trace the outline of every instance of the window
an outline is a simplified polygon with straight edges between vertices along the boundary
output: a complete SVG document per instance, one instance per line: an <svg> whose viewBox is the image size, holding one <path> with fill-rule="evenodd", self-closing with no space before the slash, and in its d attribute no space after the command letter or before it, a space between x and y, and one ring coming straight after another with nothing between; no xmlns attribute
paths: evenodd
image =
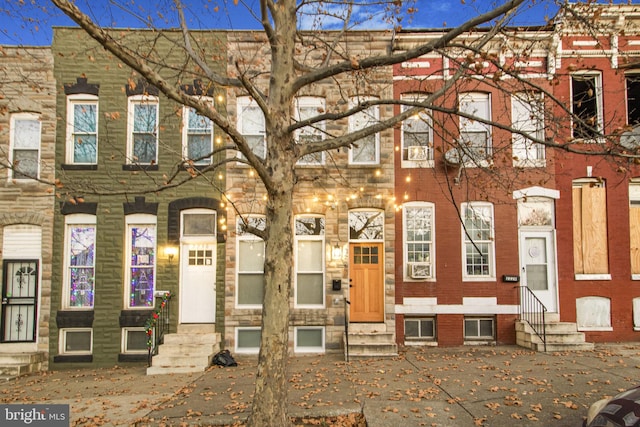
<svg viewBox="0 0 640 427"><path fill-rule="evenodd" d="M461 94L459 100L459 109L461 113L477 118L477 120L460 116L460 129L459 148L463 154L463 162L474 164L488 159L492 153L491 128L486 122L491 120L491 111L490 98L489 94L485 93L470 92Z"/></svg>
<svg viewBox="0 0 640 427"><path fill-rule="evenodd" d="M365 241L378 240L383 240L384 224L384 211L353 210L350 211L348 216L349 230L349 236L350 240L361 240Z"/></svg>
<svg viewBox="0 0 640 427"><path fill-rule="evenodd" d="M38 116L34 114L24 113L18 113L11 116L10 126L11 156L10 161L13 167L10 173L12 178L17 180L26 179L37 179L39 175L40 152L41 138L41 124Z"/></svg>
<svg viewBox="0 0 640 427"><path fill-rule="evenodd" d="M95 260L96 228L96 219L95 215L75 214L65 216L65 245L64 296L63 304L64 308L90 309L94 307L95 285Z"/></svg>
<svg viewBox="0 0 640 427"><path fill-rule="evenodd" d="M464 322L464 336L465 340L494 340L494 319L491 317L486 317L471 318L465 317Z"/></svg>
<svg viewBox="0 0 640 427"><path fill-rule="evenodd" d="M92 340L93 330L90 328L64 328L59 331L60 336L59 343L59 354L65 355L92 354Z"/></svg>
<svg viewBox="0 0 640 427"><path fill-rule="evenodd" d="M578 139L593 140L598 138L602 132L602 112L601 89L601 78L600 74L596 74L584 73L571 75L572 105L573 122L572 131L572 137Z"/></svg>
<svg viewBox="0 0 640 427"><path fill-rule="evenodd" d="M298 122L310 119L325 113L325 99L317 97L301 97L296 99L296 119ZM324 139L325 129L325 121L302 127L297 133L296 137L297 143L301 144L321 141ZM324 152L316 152L302 157L297 164L306 165L319 165L324 164Z"/></svg>
<svg viewBox="0 0 640 427"><path fill-rule="evenodd" d="M349 163L362 165L371 164L379 164L380 160L380 149L379 132L360 139L359 139L349 151ZM375 124L379 121L379 106L375 105L349 116L349 132L353 133L366 128ZM357 107L360 103L374 98L359 98L355 97L350 100L349 107L352 109Z"/></svg>
<svg viewBox="0 0 640 427"><path fill-rule="evenodd" d="M130 327L128 328L122 328L122 335L121 352L131 354L146 354L148 351L147 343L148 337L145 328L139 327Z"/></svg>
<svg viewBox="0 0 640 427"><path fill-rule="evenodd" d="M433 166L433 134L431 112L430 110L426 110L404 120L402 126L402 154L403 166L408 166L412 164L404 162L420 162L418 166ZM404 94L401 99L409 101L420 101L421 96L418 94ZM411 108L410 106L403 106L401 110L405 111Z"/></svg>
<svg viewBox="0 0 640 427"><path fill-rule="evenodd" d="M434 206L430 203L424 203L416 204L410 203L404 205L403 209L404 229L404 244L405 260L406 264L405 277L415 280L424 280L434 277L434 246L433 242L434 224Z"/></svg>
<svg viewBox="0 0 640 427"><path fill-rule="evenodd" d="M144 96L137 95L129 97L128 124L128 159L129 163L149 165L157 164L158 144L158 97L144 95Z"/></svg>
<svg viewBox="0 0 640 427"><path fill-rule="evenodd" d="M325 306L324 268L325 262L325 244L324 240L325 230L325 218L320 216L300 216L295 218L295 242L296 254L295 265L296 269L295 300L297 307L313 307L320 308Z"/></svg>
<svg viewBox="0 0 640 427"><path fill-rule="evenodd" d="M264 263L265 245L263 240L256 236L243 230L242 221L239 217L237 227L237 281L237 306L245 308L262 308L264 292ZM264 217L250 216L245 219L249 226L259 229L264 230L266 223Z"/></svg>
<svg viewBox="0 0 640 427"><path fill-rule="evenodd" d="M405 340L435 340L435 318L405 318L404 324L405 334Z"/></svg>
<svg viewBox="0 0 640 427"><path fill-rule="evenodd" d="M640 182L634 182L629 185L629 221L630 243L631 270L632 278L635 280L640 280Z"/></svg>
<svg viewBox="0 0 640 427"><path fill-rule="evenodd" d="M640 145L640 74L628 74L625 76L626 86L627 115L627 129L622 134L620 138L620 143L622 147L631 150L637 149Z"/></svg>
<svg viewBox="0 0 640 427"><path fill-rule="evenodd" d="M66 162L73 164L84 164L88 165L97 163L98 137L98 97L91 95L71 95L67 97L67 118L66 139L67 143Z"/></svg>
<svg viewBox="0 0 640 427"><path fill-rule="evenodd" d="M256 102L249 97L237 97L237 116L239 131L244 136L252 151L256 155L261 158L266 158L265 119L264 114Z"/></svg>
<svg viewBox="0 0 640 427"><path fill-rule="evenodd" d="M531 135L540 140L544 139L544 105L540 94L536 93L533 94L521 92L512 95L511 101L512 115L512 125L514 129ZM512 139L512 154L514 166L544 166L545 148L542 144L536 143L522 135L513 132Z"/></svg>
<svg viewBox="0 0 640 427"><path fill-rule="evenodd" d="M297 353L325 353L325 331L324 327L294 327L294 351Z"/></svg>
<svg viewBox="0 0 640 427"><path fill-rule="evenodd" d="M127 266L126 271L126 307L131 308L154 308L156 253L156 216L144 214L133 214L126 217L127 226L126 247L127 252L126 257Z"/></svg>
<svg viewBox="0 0 640 427"><path fill-rule="evenodd" d="M607 220L606 197L606 190L604 181L593 179L582 179L573 181L572 197L573 213L574 271L577 279L595 279L610 280L608 265Z"/></svg>
<svg viewBox="0 0 640 427"><path fill-rule="evenodd" d="M463 250L464 264L463 279L473 280L482 279L491 279L495 278L494 267L494 239L493 206L488 203L466 203L462 205L462 210L464 217L464 225L462 229L463 241Z"/></svg>
<svg viewBox="0 0 640 427"><path fill-rule="evenodd" d="M213 150L213 136L214 134L212 121L208 118L198 114L194 108L188 107L184 107L183 112L183 157L188 160L192 161L196 165L208 165L212 163L211 154Z"/></svg>
<svg viewBox="0 0 640 427"><path fill-rule="evenodd" d="M253 354L258 354L260 347L261 335L261 331L260 327L240 327L236 329L236 353Z"/></svg>

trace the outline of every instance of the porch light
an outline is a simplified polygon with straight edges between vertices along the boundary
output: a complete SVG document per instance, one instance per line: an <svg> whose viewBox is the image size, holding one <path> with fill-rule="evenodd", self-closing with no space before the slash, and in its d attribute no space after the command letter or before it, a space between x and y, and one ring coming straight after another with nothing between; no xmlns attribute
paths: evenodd
<svg viewBox="0 0 640 427"><path fill-rule="evenodd" d="M176 255L177 255L178 251L177 247L173 246L166 246L164 250L165 256L168 258L169 262L170 263L171 263Z"/></svg>
<svg viewBox="0 0 640 427"><path fill-rule="evenodd" d="M342 249L339 244L336 243L334 247L332 249L332 260L340 260L342 257Z"/></svg>

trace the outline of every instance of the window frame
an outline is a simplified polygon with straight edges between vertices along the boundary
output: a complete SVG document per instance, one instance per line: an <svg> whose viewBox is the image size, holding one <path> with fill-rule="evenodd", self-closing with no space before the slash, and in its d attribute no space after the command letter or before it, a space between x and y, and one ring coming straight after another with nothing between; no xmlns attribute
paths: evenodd
<svg viewBox="0 0 640 427"><path fill-rule="evenodd" d="M10 181L32 181L40 178L41 172L42 135L42 122L39 114L31 113L13 113L10 117L10 137L9 164L13 166L8 169L8 176ZM38 126L38 136L37 147L36 149L23 147L16 148L16 121L26 121L37 122ZM14 165L17 150L28 151L36 151L36 176L32 178L19 171L18 167Z"/></svg>
<svg viewBox="0 0 640 427"><path fill-rule="evenodd" d="M326 330L325 326L295 326L293 336L294 334L294 352L302 354L324 354L326 351ZM322 342L320 346L307 346L301 347L298 342L299 340L298 336L298 332L304 330L319 330L321 333L321 340Z"/></svg>
<svg viewBox="0 0 640 427"><path fill-rule="evenodd" d="M325 245L326 223L326 218L322 215L304 214L294 216L294 224L296 224L299 218L318 218L323 220L324 224L321 235L301 235L297 234L297 227L294 226L294 245L295 249L294 266L294 308L322 309L326 307L326 288L325 284L326 270L326 254ZM321 304L303 304L298 301L299 292L298 288L299 276L305 274L321 275L322 299ZM317 271L300 271L300 257L298 256L300 247L304 242L320 242L321 252L321 270Z"/></svg>
<svg viewBox="0 0 640 427"><path fill-rule="evenodd" d="M67 96L66 104L67 108L66 139L66 147L65 160L67 164L82 165L94 165L98 163L99 131L99 96L88 94L73 94ZM81 162L75 160L75 137L78 133L75 132L75 105L91 105L95 106L95 133L86 132L80 134L85 135L95 135L95 159L91 162Z"/></svg>
<svg viewBox="0 0 640 427"><path fill-rule="evenodd" d="M241 242L253 242L253 244L262 244L262 253L264 257L266 246L266 242L262 239L255 235L247 232L243 232L241 228L242 219L238 215L236 226L236 265L235 272L236 278L235 307L238 309L262 309L264 303L256 304L242 304L239 302L240 298L240 278L241 274L249 274L254 275L261 274L264 279L264 259L263 264L262 271L252 270L242 271L240 270L241 258ZM247 215L246 218L249 221L254 218L264 222L266 216L262 215Z"/></svg>
<svg viewBox="0 0 640 427"><path fill-rule="evenodd" d="M377 122L380 122L380 109L379 105L373 105L358 113L349 115L348 120L348 124L349 134L366 128ZM354 166L380 165L380 132L377 132L370 136L374 136L374 159L370 161L356 161L354 158L354 148L349 148L348 164ZM354 96L349 99L349 109L355 108L363 101L377 100L379 98L373 97L364 97ZM358 120L365 115L370 118L366 120ZM356 144L362 144L362 139L355 141ZM370 122L372 118L374 122Z"/></svg>
<svg viewBox="0 0 640 427"><path fill-rule="evenodd" d="M58 355L93 355L93 328L59 328L59 338ZM79 351L66 351L67 332L90 332L90 341L89 350Z"/></svg>
<svg viewBox="0 0 640 427"><path fill-rule="evenodd" d="M594 90L597 126L594 128L600 133L604 133L603 96L602 73L597 71L590 71L579 71L570 74L570 80L569 84L571 104L570 104L572 116L571 117L571 139L585 143L603 143L604 139L600 137L593 137L591 136L586 138L574 135L576 131L574 127L575 122L574 117L578 115L575 109L576 100L574 90L574 79L583 79L593 77L594 79Z"/></svg>
<svg viewBox="0 0 640 427"><path fill-rule="evenodd" d="M434 167L435 163L434 158L434 151L432 110L427 109L404 120L402 123L400 131L401 137L401 168L407 168ZM422 135L426 132L408 132L406 128L411 122L423 121L428 127L427 136L428 134L428 143L425 145L405 145L409 142L406 134L417 134ZM409 151L410 147L424 147L428 157L424 160L415 160L409 159ZM401 100L408 101L419 101L429 95L424 93L405 93L401 95ZM402 105L400 110L403 112L411 108L410 106Z"/></svg>
<svg viewBox="0 0 640 427"><path fill-rule="evenodd" d="M190 137L193 136L209 135L209 149L208 153L212 153L214 149L215 131L214 123L207 117L197 113L194 108L187 106L183 106L182 117L183 121L182 126L182 149L183 159L188 162L192 161L194 166L207 166L212 164L213 160L211 156L197 161L191 159L189 155L189 147ZM195 114L198 116L203 118L210 125L205 129L209 132L193 132L189 126L191 114ZM202 97L201 101L208 103L213 107L213 98L209 97ZM205 128L194 128L194 130L201 130Z"/></svg>
<svg viewBox="0 0 640 427"><path fill-rule="evenodd" d="M260 158L265 159L267 151L266 132L264 125L266 125L264 114L254 99L249 96L239 96L236 98L237 120L237 131L246 138L249 137L255 137L260 136L262 140L263 155L256 153L255 147L252 147L252 151ZM258 133L244 133L245 119L249 114L248 108L254 108L258 109L250 111L259 111L262 116L263 129L258 131ZM244 156L238 150L237 157L244 158ZM250 143L248 139L246 143Z"/></svg>
<svg viewBox="0 0 640 427"><path fill-rule="evenodd" d="M133 95L128 97L127 134L127 153L126 160L127 164L140 165L157 165L159 156L159 117L160 113L159 106L159 97L151 95ZM136 106L149 105L155 106L155 124L153 132L135 132L135 114ZM149 162L143 162L135 158L135 138L133 135L137 133L148 135L152 135L155 143L155 157Z"/></svg>
<svg viewBox="0 0 640 427"><path fill-rule="evenodd" d="M64 255L63 260L64 264L63 277L63 295L62 308L69 310L93 310L95 305L96 281L96 261L97 239L97 219L95 215L85 214L72 214L65 216L64 247ZM92 288L93 296L93 303L89 306L73 306L70 299L71 295L71 230L79 226L84 226L88 228L92 226L94 230L94 239L93 243L94 247L93 260L92 266L82 266L85 268L93 268L93 284Z"/></svg>
<svg viewBox="0 0 640 427"><path fill-rule="evenodd" d="M405 316L404 321L404 340L410 343L425 342L435 342L437 339L437 330L436 317L434 316L409 317ZM407 322L418 322L418 336L407 336ZM422 321L430 321L432 325L432 335L422 335Z"/></svg>
<svg viewBox="0 0 640 427"><path fill-rule="evenodd" d="M261 336L261 326L250 326L248 327L235 327L235 352L238 354L250 354L257 355L260 350L260 345L257 347L239 347L239 336L242 331L259 331Z"/></svg>
<svg viewBox="0 0 640 427"><path fill-rule="evenodd" d="M462 281L496 281L495 252L495 221L494 204L487 202L479 202L475 201L462 203L461 208L463 224L461 224L462 256ZM468 273L467 256L467 244L472 244L468 242L484 244L488 245L488 259L486 263L489 270L488 274L476 275ZM468 209L489 209L491 222L489 230L490 235L488 239L469 239L475 233L466 226ZM475 245L471 247L475 250Z"/></svg>
<svg viewBox="0 0 640 427"><path fill-rule="evenodd" d="M308 96L296 97L295 104L295 120L299 122L314 117L319 114L323 114L326 110L326 100L322 97ZM301 139L302 136L310 136L314 137L319 136L318 141L324 140L326 132L326 121L321 121L310 126L306 126L301 128L296 131L295 136L296 143L302 144ZM325 151L308 155L308 157L320 155L319 161L304 160L304 156L298 160L297 165L304 166L320 166L325 164ZM302 114L303 109L315 109L317 113L309 116Z"/></svg>
<svg viewBox="0 0 640 427"><path fill-rule="evenodd" d="M477 120L469 119L459 116L459 131L458 144L464 147L463 138L463 133L471 134L476 133L485 132L487 137L486 142L483 148L485 152L484 155L470 156L469 153L475 151L472 146L462 149L462 162L466 167L481 166L489 166L493 155L492 126ZM483 92L470 91L461 93L458 97L458 103L460 111L476 117L485 121L492 121L492 104L491 93ZM481 103L486 105L486 118L483 114L478 114L478 107L475 107L473 111L467 111L465 105L471 106ZM471 102L465 104L465 98L470 98Z"/></svg>
<svg viewBox="0 0 640 427"><path fill-rule="evenodd" d="M155 292L156 288L158 255L157 228L157 216L149 214L132 214L125 216L125 238L124 263L125 267L124 282L124 307L128 310L153 310L155 307ZM153 228L153 232L154 246L152 252L154 254L151 266L153 277L153 281L151 291L151 304L146 306L142 305L131 305L132 291L132 276L131 271L134 267L132 264L132 236L131 238L132 229L142 227Z"/></svg>
<svg viewBox="0 0 640 427"><path fill-rule="evenodd" d="M122 354L148 354L148 349L147 344L148 336L146 331L144 327L122 327L121 330L121 350L120 350ZM138 350L129 350L128 347L128 340L127 340L129 332L142 332L145 337L145 348Z"/></svg>
<svg viewBox="0 0 640 427"><path fill-rule="evenodd" d="M511 95L511 118L514 129L534 135L538 139L544 139L544 99L543 94L538 92L531 94L523 92L516 92ZM544 145L534 142L522 135L516 133L512 133L512 158L514 167L544 167L546 164L546 150ZM516 154L516 147L519 152L525 152L525 158L519 158ZM516 105L522 106L522 110L518 112Z"/></svg>
<svg viewBox="0 0 640 427"><path fill-rule="evenodd" d="M496 321L495 316L484 316L480 315L478 316L465 316L463 320L463 337L465 342L481 342L496 341ZM480 321L486 321L490 320L492 324L492 335L490 336L481 335ZM467 335L467 321L477 321L478 336L471 336Z"/></svg>
<svg viewBox="0 0 640 427"><path fill-rule="evenodd" d="M436 280L435 262L435 250L436 246L435 239L435 204L430 202L411 202L403 204L402 210L403 234L403 258L404 267L403 280L409 282L413 281L420 282ZM430 240L416 240L408 241L409 225L408 223L409 219L408 210L430 210ZM409 261L410 255L409 245L418 243L429 244L429 261ZM411 277L411 263L423 263L429 265L430 273L428 277L424 278L415 278Z"/></svg>

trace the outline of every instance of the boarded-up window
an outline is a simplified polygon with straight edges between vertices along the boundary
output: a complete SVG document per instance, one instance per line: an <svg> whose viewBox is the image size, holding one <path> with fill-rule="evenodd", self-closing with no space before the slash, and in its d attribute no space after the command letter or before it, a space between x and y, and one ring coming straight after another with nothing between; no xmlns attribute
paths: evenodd
<svg viewBox="0 0 640 427"><path fill-rule="evenodd" d="M573 230L574 252L574 266L575 274L608 274L607 216L606 207L606 190L603 182L582 180L573 182Z"/></svg>
<svg viewBox="0 0 640 427"><path fill-rule="evenodd" d="M629 228L630 232L630 246L631 268L631 274L640 274L640 183L632 183L629 187L629 197L630 201L629 210L629 218L630 224Z"/></svg>

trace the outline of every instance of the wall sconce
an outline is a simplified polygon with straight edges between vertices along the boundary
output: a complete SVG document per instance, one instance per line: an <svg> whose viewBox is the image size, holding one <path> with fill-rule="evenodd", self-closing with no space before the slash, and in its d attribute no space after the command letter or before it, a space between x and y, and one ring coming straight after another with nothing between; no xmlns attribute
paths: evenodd
<svg viewBox="0 0 640 427"><path fill-rule="evenodd" d="M342 249L338 243L336 243L332 248L331 256L333 261L340 260L342 257Z"/></svg>
<svg viewBox="0 0 640 427"><path fill-rule="evenodd" d="M178 248L174 246L166 246L164 250L165 255L168 259L170 264L171 264L174 258L178 253Z"/></svg>

